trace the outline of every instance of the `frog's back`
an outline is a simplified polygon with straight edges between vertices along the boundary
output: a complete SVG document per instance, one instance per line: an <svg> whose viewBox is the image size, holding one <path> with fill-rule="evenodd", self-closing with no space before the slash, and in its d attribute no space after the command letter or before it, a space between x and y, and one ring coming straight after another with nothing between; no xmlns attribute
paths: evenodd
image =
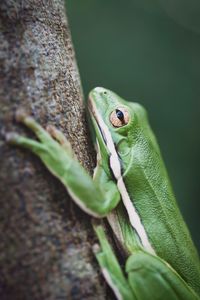
<svg viewBox="0 0 200 300"><path fill-rule="evenodd" d="M131 163L128 168L124 175L125 184L132 201L139 215L151 244L157 255L167 261L182 277L199 295L200 293L200 267L198 254L193 243L186 225L178 208L174 195L156 140L150 128L147 128L147 134L144 132L137 136L137 144L133 147L131 155Z"/></svg>

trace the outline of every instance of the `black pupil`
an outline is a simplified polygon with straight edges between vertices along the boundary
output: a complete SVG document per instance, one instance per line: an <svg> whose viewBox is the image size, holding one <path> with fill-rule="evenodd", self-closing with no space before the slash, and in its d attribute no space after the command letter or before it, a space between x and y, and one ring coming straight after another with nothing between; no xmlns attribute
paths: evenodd
<svg viewBox="0 0 200 300"><path fill-rule="evenodd" d="M123 112L117 109L116 110L116 115L118 119L122 121L123 119L124 121L124 116Z"/></svg>

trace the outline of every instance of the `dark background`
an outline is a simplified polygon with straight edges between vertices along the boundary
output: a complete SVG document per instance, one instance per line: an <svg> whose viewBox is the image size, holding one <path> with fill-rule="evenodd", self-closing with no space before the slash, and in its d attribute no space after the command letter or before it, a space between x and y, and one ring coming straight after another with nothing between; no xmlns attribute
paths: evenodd
<svg viewBox="0 0 200 300"><path fill-rule="evenodd" d="M199 234L200 226L199 210L200 206L199 158L200 142L199 126L200 118L200 13L200 0L130 0L66 0L67 8L70 25L85 96L94 86L103 86L116 92L128 100L140 102L147 108L151 124L156 134L170 175L178 202L184 217L192 233L193 238L200 251L200 244Z"/></svg>

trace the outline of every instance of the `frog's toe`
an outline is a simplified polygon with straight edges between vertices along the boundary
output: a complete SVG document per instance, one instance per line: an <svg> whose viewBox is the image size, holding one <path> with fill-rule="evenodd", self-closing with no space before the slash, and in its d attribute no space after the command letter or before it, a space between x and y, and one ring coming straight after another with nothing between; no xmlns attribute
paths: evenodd
<svg viewBox="0 0 200 300"><path fill-rule="evenodd" d="M18 108L15 114L15 118L17 122L22 122L22 123L24 122L26 118L30 117L30 113L28 112L23 108L19 108L19 110Z"/></svg>
<svg viewBox="0 0 200 300"><path fill-rule="evenodd" d="M53 138L58 142L67 150L68 150L72 151L71 146L69 142L62 132L56 128L56 127L52 125L48 125L46 129L47 131L51 136Z"/></svg>
<svg viewBox="0 0 200 300"><path fill-rule="evenodd" d="M18 133L14 132L8 132L7 134L6 132L5 138L7 143L12 144L18 144L19 138L20 140L20 135Z"/></svg>
<svg viewBox="0 0 200 300"><path fill-rule="evenodd" d="M54 138L56 138L57 134L56 135L57 131L57 128L56 130L55 126L49 124L48 126L47 124L46 131Z"/></svg>

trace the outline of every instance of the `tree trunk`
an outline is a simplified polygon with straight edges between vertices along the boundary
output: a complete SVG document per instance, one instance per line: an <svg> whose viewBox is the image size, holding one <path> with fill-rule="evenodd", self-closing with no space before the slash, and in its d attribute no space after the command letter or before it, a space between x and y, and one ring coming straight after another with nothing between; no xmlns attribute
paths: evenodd
<svg viewBox="0 0 200 300"><path fill-rule="evenodd" d="M105 284L98 272L99 268L91 250L91 245L96 241L90 224L90 218L72 203L63 186L47 171L38 158L26 150L20 149L7 145L4 140L5 132L14 131L33 136L30 132L21 125L15 123L14 115L17 108L22 107L29 112L45 127L49 122L62 130L71 143L79 160L90 172L92 168L93 155L87 133L81 86L69 30L64 8L64 0L0 0L0 101L1 105L0 120L1 135L0 146L0 202L1 206L0 215L0 232L1 236L0 251L0 300L49 299L105 299Z"/></svg>

